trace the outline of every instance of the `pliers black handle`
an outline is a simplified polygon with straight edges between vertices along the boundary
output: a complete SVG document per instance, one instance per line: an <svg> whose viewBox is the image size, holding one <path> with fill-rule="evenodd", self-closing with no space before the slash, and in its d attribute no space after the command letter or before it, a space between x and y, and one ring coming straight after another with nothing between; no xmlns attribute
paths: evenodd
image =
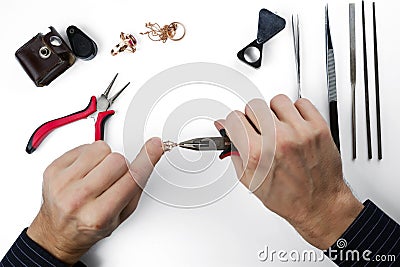
<svg viewBox="0 0 400 267"><path fill-rule="evenodd" d="M219 156L220 159L223 159L229 156L236 155L236 156L240 156L240 155L236 147L235 147L232 142L231 145L226 147L221 153ZM222 129L219 131L222 137L227 138L228 138L227 134L225 129Z"/></svg>

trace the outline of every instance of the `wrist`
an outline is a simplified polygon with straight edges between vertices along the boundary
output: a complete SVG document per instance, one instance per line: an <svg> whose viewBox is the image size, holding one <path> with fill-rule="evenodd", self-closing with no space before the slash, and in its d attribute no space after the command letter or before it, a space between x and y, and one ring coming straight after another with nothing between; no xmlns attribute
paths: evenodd
<svg viewBox="0 0 400 267"><path fill-rule="evenodd" d="M327 226L324 233L325 238L321 239L321 242L318 242L318 246L322 249L327 249L333 245L343 234L354 221L364 208L363 204L356 198L348 187L344 184L345 188L343 193L338 194L331 211L329 209L327 214L326 219Z"/></svg>
<svg viewBox="0 0 400 267"><path fill-rule="evenodd" d="M344 182L341 189L335 194L327 204L321 205L321 209L316 212L305 226L300 226L298 230L305 239L314 246L323 250L327 249L333 245L354 221L363 209L364 207L362 203L358 201L346 184Z"/></svg>
<svg viewBox="0 0 400 267"><path fill-rule="evenodd" d="M72 250L65 247L66 243L61 241L58 235L46 222L45 216L40 211L39 213L30 226L27 230L26 235L31 239L39 245L54 257L63 262L71 266L78 262L81 257L86 251L79 251L72 249Z"/></svg>

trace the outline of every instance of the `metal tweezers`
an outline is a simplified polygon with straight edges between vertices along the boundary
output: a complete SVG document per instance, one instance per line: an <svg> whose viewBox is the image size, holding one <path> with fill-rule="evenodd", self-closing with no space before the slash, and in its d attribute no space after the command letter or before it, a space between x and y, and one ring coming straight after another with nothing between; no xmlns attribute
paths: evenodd
<svg viewBox="0 0 400 267"><path fill-rule="evenodd" d="M356 62L356 45L355 22L355 4L350 2L349 7L349 29L350 37L349 35L350 43L350 79L351 83L352 105L352 153L353 159L356 159L356 152L357 148L356 144L357 142L356 119Z"/></svg>
<svg viewBox="0 0 400 267"><path fill-rule="evenodd" d="M299 23L299 19L298 15L294 16L293 14L292 17L292 31L294 47L295 59L296 70L297 86L298 94L298 98L301 98L301 85L300 58L300 45L299 38L300 40Z"/></svg>

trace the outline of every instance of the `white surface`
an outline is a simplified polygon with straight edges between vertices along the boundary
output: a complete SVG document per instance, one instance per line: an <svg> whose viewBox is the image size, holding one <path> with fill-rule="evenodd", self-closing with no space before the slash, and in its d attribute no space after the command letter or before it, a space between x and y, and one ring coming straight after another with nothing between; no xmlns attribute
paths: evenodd
<svg viewBox="0 0 400 267"><path fill-rule="evenodd" d="M311 99L327 119L328 115L325 69L324 34L324 1L183 1L68 1L62 4L52 1L6 1L1 8L0 24L2 36L0 45L2 54L1 68L3 125L0 135L2 142L2 170L0 190L1 223L0 232L0 258L4 255L22 229L30 224L40 207L42 172L50 162L65 151L83 143L93 142L93 122L86 120L64 127L50 135L34 155L25 154L25 146L33 130L45 121L74 112L86 106L90 96L102 92L114 73L120 72L118 86L129 80L134 83L115 104L117 114L108 121L106 138L113 150L123 152L122 135L124 115L135 92L145 81L164 69L183 63L201 61L220 63L235 68L249 77L260 88L267 100L279 93L285 93L294 99L296 95L295 70L290 25L290 14L298 12L300 17L301 33L303 95ZM110 238L101 242L84 257L90 266L263 266L269 262L258 262L257 253L267 245L272 249L306 249L310 248L285 221L268 211L241 186L237 186L228 196L216 203L199 209L179 209L166 206L144 196L135 214L120 227ZM345 176L361 200L371 198L396 220L400 222L398 159L400 129L398 121L399 107L398 79L400 56L398 51L400 23L397 19L398 2L394 0L377 1L377 11L379 42L384 161L377 162L373 83L370 79L372 127L374 160L367 161L363 92L360 14L361 3L357 0L357 70L358 160L351 161L351 149L348 20L348 1L330 1L331 29L336 58L342 151ZM72 23L89 34L99 45L99 53L95 59L88 62L80 61L48 87L36 89L14 58L14 51L40 31L45 32L50 24L62 33ZM276 12L287 20L287 28L264 47L263 68L255 70L239 62L235 53L254 39L256 35L258 11L264 7ZM144 22L155 21L163 25L173 21L182 21L187 28L187 36L180 42L154 43L137 34L144 30ZM130 32L139 38L138 51L134 55L126 54L111 58L110 49L117 43L120 31ZM371 1L366 1L369 63L372 63ZM326 259L320 266L332 266ZM370 66L371 78L374 69Z"/></svg>

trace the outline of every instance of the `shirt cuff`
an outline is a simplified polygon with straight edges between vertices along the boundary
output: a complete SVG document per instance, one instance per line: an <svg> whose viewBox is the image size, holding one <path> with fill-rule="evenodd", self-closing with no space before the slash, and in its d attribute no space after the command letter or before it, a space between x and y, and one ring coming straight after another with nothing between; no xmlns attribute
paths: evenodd
<svg viewBox="0 0 400 267"><path fill-rule="evenodd" d="M328 250L324 251L326 256L339 266L364 266L368 265L375 266L389 266L392 264L398 266L396 263L400 262L400 229L399 225L372 202L372 201L368 200L364 202L364 208L354 221L343 234Z"/></svg>
<svg viewBox="0 0 400 267"><path fill-rule="evenodd" d="M25 228L20 235L13 245L4 257L0 263L0 267L5 266L23 266L60 267L64 267L71 266L57 259L29 237L26 232L28 228ZM87 266L83 264L83 263L79 262L73 266L78 267Z"/></svg>

